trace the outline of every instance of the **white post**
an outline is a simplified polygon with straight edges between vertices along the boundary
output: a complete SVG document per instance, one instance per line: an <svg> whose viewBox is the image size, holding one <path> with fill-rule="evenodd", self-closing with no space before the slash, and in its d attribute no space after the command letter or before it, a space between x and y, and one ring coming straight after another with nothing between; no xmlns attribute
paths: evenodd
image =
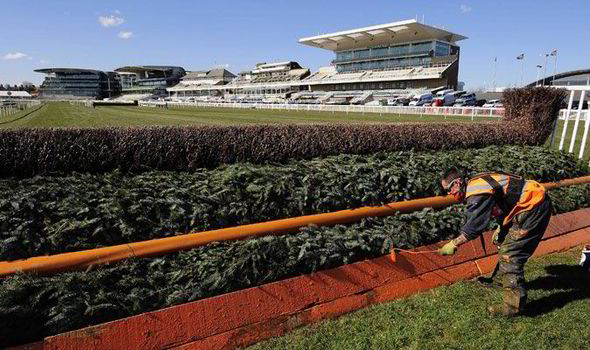
<svg viewBox="0 0 590 350"><path fill-rule="evenodd" d="M573 102L574 95L575 91L573 89L570 94L569 102L568 103L568 107L565 114L565 118L560 143L559 150L562 150L563 148L568 125L569 117Z"/></svg>
<svg viewBox="0 0 590 350"><path fill-rule="evenodd" d="M590 127L590 109L588 109L587 111L586 109L585 123L585 127L583 136L579 155L579 159L582 159L583 157L584 152L588 134Z"/></svg>
<svg viewBox="0 0 590 350"><path fill-rule="evenodd" d="M585 96L585 92L586 91L582 90L579 102L577 114L575 123L573 133L570 144L569 152L572 153L573 151L574 146L577 134L578 127L582 108Z"/></svg>

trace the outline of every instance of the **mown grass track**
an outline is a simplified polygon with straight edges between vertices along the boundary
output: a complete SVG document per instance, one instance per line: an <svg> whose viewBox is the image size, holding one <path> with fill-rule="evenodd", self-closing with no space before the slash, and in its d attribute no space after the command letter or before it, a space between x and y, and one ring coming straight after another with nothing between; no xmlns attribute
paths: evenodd
<svg viewBox="0 0 590 350"><path fill-rule="evenodd" d="M408 298L367 308L342 317L299 329L286 336L270 340L247 348L253 350L286 349L290 350L317 349L388 349L590 349L588 333L590 326L590 293L588 289L590 282L590 273L577 265L580 258L581 246L567 252L531 259L526 272L529 291L530 309L523 315L511 319L490 317L485 310L486 305L501 302L501 289L488 289L469 281L460 282L450 286L437 288Z"/></svg>
<svg viewBox="0 0 590 350"><path fill-rule="evenodd" d="M430 116L387 114L380 115L375 113L339 113L308 111L265 110L255 109L211 108L180 108L172 107L168 109L136 107L124 107L120 106L92 108L64 103L48 103L46 107L22 119L13 122L0 125L0 128L61 127L91 128L108 127L130 127L176 125L227 125L250 124L275 124L279 123L298 124L337 123L388 123L411 122L436 122L445 121L443 116ZM468 117L448 117L446 121L452 121L473 123ZM477 118L476 121L498 121L498 118Z"/></svg>

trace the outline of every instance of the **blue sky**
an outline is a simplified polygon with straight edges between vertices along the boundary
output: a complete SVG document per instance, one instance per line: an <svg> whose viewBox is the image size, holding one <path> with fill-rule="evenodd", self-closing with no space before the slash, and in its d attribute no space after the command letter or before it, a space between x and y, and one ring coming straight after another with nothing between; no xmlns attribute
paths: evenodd
<svg viewBox="0 0 590 350"><path fill-rule="evenodd" d="M534 80L537 73L536 64L545 64L543 54L557 48L557 72L590 67L590 47L589 43L590 9L588 0L538 1L529 0L495 1L470 0L454 1L397 0L363 1L332 0L312 1L257 0L199 1L103 0L99 1L73 0L13 0L3 1L0 10L0 83L42 82L43 76L32 69L51 67L74 67L110 70L126 65L179 65L188 70L208 69L214 66L225 65L234 73L252 68L256 63L293 60L315 71L320 67L328 65L333 58L332 52L299 44L297 40L303 37L414 18L424 16L425 22L467 36L466 40L459 42L462 51L459 78L470 89L493 86L494 57L497 57L495 86L512 86L520 83L521 67L515 56L525 53L525 83ZM554 62L552 58L548 61L547 75L553 72Z"/></svg>

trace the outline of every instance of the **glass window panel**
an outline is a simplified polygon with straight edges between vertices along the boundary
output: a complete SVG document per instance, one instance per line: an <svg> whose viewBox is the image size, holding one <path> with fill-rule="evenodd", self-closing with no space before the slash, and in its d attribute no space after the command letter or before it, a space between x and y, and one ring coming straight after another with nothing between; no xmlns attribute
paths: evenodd
<svg viewBox="0 0 590 350"><path fill-rule="evenodd" d="M376 48L371 50L371 56L374 57L379 57L386 56L388 53L388 48Z"/></svg>
<svg viewBox="0 0 590 350"><path fill-rule="evenodd" d="M409 43L408 45L403 45L399 46L400 54L401 55L405 55L409 54L410 47Z"/></svg>
<svg viewBox="0 0 590 350"><path fill-rule="evenodd" d="M448 44L440 42L436 42L435 55L438 56L448 56L450 53L450 48Z"/></svg>
<svg viewBox="0 0 590 350"><path fill-rule="evenodd" d="M360 50L354 51L354 58L368 58L369 56L370 50L366 49L367 50Z"/></svg>

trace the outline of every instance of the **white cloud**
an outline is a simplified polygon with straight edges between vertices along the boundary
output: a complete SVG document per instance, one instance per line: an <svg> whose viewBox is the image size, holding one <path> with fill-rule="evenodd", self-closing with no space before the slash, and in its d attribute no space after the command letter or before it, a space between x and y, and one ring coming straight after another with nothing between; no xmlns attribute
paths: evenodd
<svg viewBox="0 0 590 350"><path fill-rule="evenodd" d="M116 15L113 15L109 16L99 16L98 19L99 23L104 27L111 27L118 26L124 23L125 21L122 17L114 16Z"/></svg>
<svg viewBox="0 0 590 350"><path fill-rule="evenodd" d="M472 7L469 6L465 4L461 4L460 7L462 13L467 13L472 11Z"/></svg>
<svg viewBox="0 0 590 350"><path fill-rule="evenodd" d="M134 33L129 31L122 31L118 33L118 37L122 39L129 39L133 37L134 35Z"/></svg>
<svg viewBox="0 0 590 350"><path fill-rule="evenodd" d="M32 57L24 53L20 52L15 52L13 53L8 53L3 56L2 55L2 59L7 60L11 60L30 59L28 60L32 59Z"/></svg>

